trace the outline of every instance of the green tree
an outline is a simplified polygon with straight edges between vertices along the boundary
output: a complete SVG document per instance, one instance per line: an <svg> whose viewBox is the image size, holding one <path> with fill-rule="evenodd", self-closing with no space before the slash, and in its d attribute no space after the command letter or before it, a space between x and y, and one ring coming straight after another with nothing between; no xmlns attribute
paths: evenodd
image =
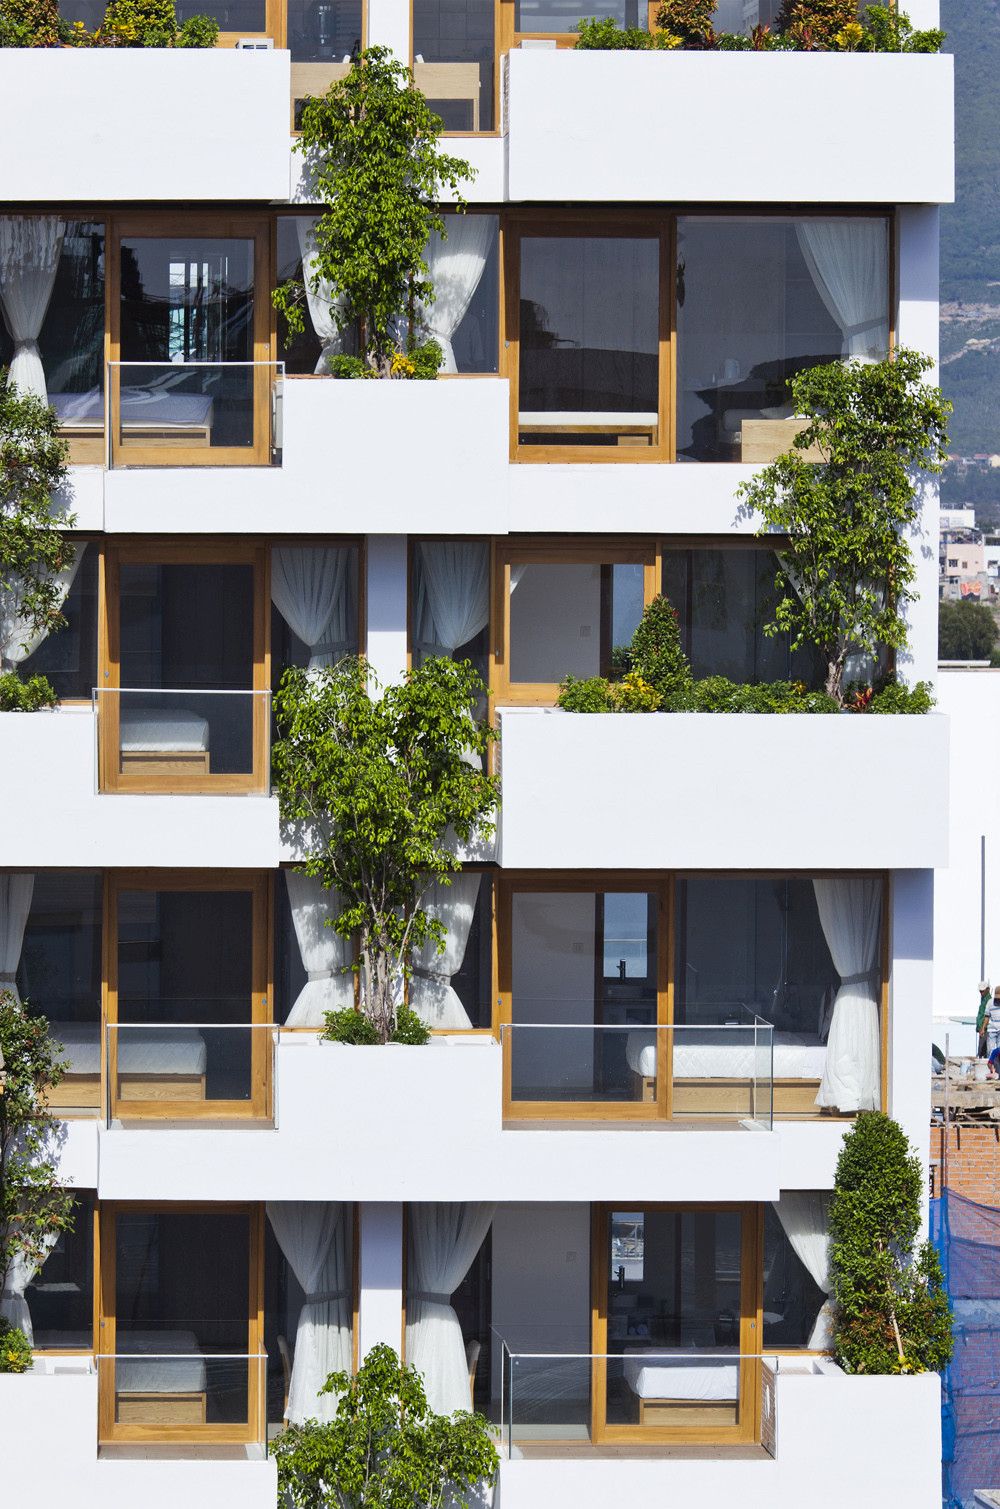
<svg viewBox="0 0 1000 1509"><path fill-rule="evenodd" d="M445 1502L466 1507L472 1494L493 1482L500 1461L484 1416L460 1410L449 1418L429 1411L420 1373L402 1364L393 1349L382 1343L371 1349L354 1377L345 1372L331 1374L321 1392L339 1395L334 1421L324 1424L314 1421L290 1426L274 1445L280 1492L295 1509L439 1509Z"/></svg>
<svg viewBox="0 0 1000 1509"><path fill-rule="evenodd" d="M56 575L73 562L75 551L53 519L53 496L66 477L67 448L58 435L58 422L54 411L34 395L20 392L7 371L0 371L0 671L13 663L14 652L41 632L48 633L65 625ZM64 514L59 521L63 528L73 525L73 516Z"/></svg>
<svg viewBox="0 0 1000 1509"><path fill-rule="evenodd" d="M45 1019L30 1016L13 991L0 990L0 1292L17 1261L34 1271L46 1257L52 1236L72 1226L72 1196L58 1181L58 1124L47 1109L46 1091L60 1082L65 1070L58 1045L50 1038Z"/></svg>
<svg viewBox="0 0 1000 1509"><path fill-rule="evenodd" d="M454 192L459 209L465 208L459 185L475 176L470 164L439 150L443 123L414 84L409 70L393 58L389 49L379 46L363 51L344 78L335 83L325 96L306 100L297 150L303 153L311 198L325 206L314 229L315 253L310 293L326 297L339 328L358 326L363 356L372 370L387 377L399 348L394 332L418 300L426 304L434 297L424 253L432 230L444 235L447 226L436 204L445 189ZM289 280L275 291L274 302L294 334L303 331L306 290L302 280Z"/></svg>
<svg viewBox="0 0 1000 1509"><path fill-rule="evenodd" d="M965 600L941 601L939 608L938 645L939 660L988 660L1000 637L1000 630L991 609L982 604Z"/></svg>
<svg viewBox="0 0 1000 1509"><path fill-rule="evenodd" d="M837 1360L848 1372L872 1374L913 1373L941 1369L949 1361L952 1347L950 1308L937 1255L928 1241L917 1246L924 1178L920 1164L899 1124L880 1112L862 1112L844 1138L837 1165L830 1215L832 1293L836 1308L835 1345Z"/></svg>
<svg viewBox="0 0 1000 1509"><path fill-rule="evenodd" d="M904 608L914 597L915 568L907 535L917 524L921 473L939 472L946 453L949 403L921 377L932 365L928 357L902 348L890 359L874 363L839 362L813 367L788 381L795 413L804 419L793 450L777 458L737 490L745 510L763 518L761 531L788 535L773 622L765 625L765 633L789 632L793 649L811 642L827 659L826 692L842 705L844 672L848 655L857 649L875 656L882 646L898 650L907 644ZM808 462L801 452L816 446L824 459Z"/></svg>
<svg viewBox="0 0 1000 1509"><path fill-rule="evenodd" d="M433 882L449 883L461 866L454 844L493 836L500 781L481 769L495 732L473 717L484 684L470 663L435 657L408 671L401 683L380 690L363 657L315 672L292 668L284 673L274 704L279 733L272 760L282 815L296 834L304 857L303 870L339 892L343 908L333 925L342 937L358 936L361 1007L375 1027L379 1043L389 1040L397 1026L396 1003L399 980L409 974L412 951L433 940L443 949L444 927L420 905Z"/></svg>

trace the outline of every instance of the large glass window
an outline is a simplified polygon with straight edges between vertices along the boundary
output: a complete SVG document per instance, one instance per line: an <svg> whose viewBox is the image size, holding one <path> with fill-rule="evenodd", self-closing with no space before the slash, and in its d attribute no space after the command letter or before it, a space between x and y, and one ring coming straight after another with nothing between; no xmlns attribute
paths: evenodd
<svg viewBox="0 0 1000 1509"><path fill-rule="evenodd" d="M826 667L821 656L809 645L792 651L789 634L765 635L763 626L772 621L779 594L776 584L780 571L780 551L751 548L665 548L663 554L663 590L678 613L682 645L696 679L720 674L744 685L785 679L801 681L812 689L823 688Z"/></svg>
<svg viewBox="0 0 1000 1509"><path fill-rule="evenodd" d="M41 870L32 877L24 877L24 885L30 884L30 902L16 977L19 994L33 1012L46 1017L53 1038L59 1043L66 1073L50 1098L61 1113L97 1109L100 1104L102 959L102 877L94 872Z"/></svg>
<svg viewBox="0 0 1000 1509"><path fill-rule="evenodd" d="M495 0L413 0L414 80L450 132L477 132L494 130Z"/></svg>
<svg viewBox="0 0 1000 1509"><path fill-rule="evenodd" d="M319 545L274 545L271 552L271 644L273 681L276 686L284 670L292 666L316 669L334 664L359 652L358 592L359 588L359 551L356 545Z"/></svg>
<svg viewBox="0 0 1000 1509"><path fill-rule="evenodd" d="M488 675L490 598L490 549L487 541L417 541L413 549L411 583L411 640L413 661L417 666L429 657L442 656L471 662L485 682Z"/></svg>
<svg viewBox="0 0 1000 1509"><path fill-rule="evenodd" d="M640 459L661 453L661 316L660 295L661 235L653 230L602 234L590 224L576 233L527 233L511 238L519 248L519 270L515 285L518 344L518 444L525 447L600 447L605 459Z"/></svg>
<svg viewBox="0 0 1000 1509"><path fill-rule="evenodd" d="M257 1328L259 1273L250 1258L260 1241L253 1229L260 1215L243 1210L110 1210L103 1216L102 1251L107 1247L109 1274L105 1284L103 1344L115 1355L101 1371L101 1439L126 1439L162 1429L176 1439L189 1435L195 1440L208 1426L214 1439L255 1440L263 1377Z"/></svg>
<svg viewBox="0 0 1000 1509"><path fill-rule="evenodd" d="M147 887L125 881L115 888L113 917L115 976L109 991L109 1069L113 1101L120 1116L168 1114L263 1114L267 1107L268 1030L250 1025L269 1021L264 930L265 893L263 880L242 885Z"/></svg>
<svg viewBox="0 0 1000 1509"><path fill-rule="evenodd" d="M76 549L75 574L61 610L66 622L65 627L45 636L35 650L20 663L22 676L43 675L48 679L58 696L64 700L91 700L93 689L97 682L97 630L100 551L96 544L78 543Z"/></svg>
<svg viewBox="0 0 1000 1509"><path fill-rule="evenodd" d="M452 1204L419 1203L406 1206L406 1317L404 1346L405 1362L423 1375L430 1408L444 1416L488 1404L490 1384L490 1231L494 1206L481 1203Z"/></svg>
<svg viewBox="0 0 1000 1509"><path fill-rule="evenodd" d="M889 233L885 217L705 217L679 217L677 243L677 456L679 460L765 462L789 447L798 431L787 386L788 378L811 366L844 358L875 360L887 354L889 338Z"/></svg>
<svg viewBox="0 0 1000 1509"><path fill-rule="evenodd" d="M30 1320L29 1336L35 1350L75 1351L93 1349L94 1277L94 1235L93 1230L95 1198L92 1192L81 1191L73 1196L72 1223L69 1229L60 1232L25 1291Z"/></svg>
<svg viewBox="0 0 1000 1509"><path fill-rule="evenodd" d="M764 1215L763 1292L763 1335L766 1348L828 1350L832 1341L826 1290L819 1286L828 1282L828 1220L829 1192L816 1190L784 1190L779 1205L766 1205Z"/></svg>
<svg viewBox="0 0 1000 1509"><path fill-rule="evenodd" d="M316 1202L304 1206L296 1202L268 1202L264 1246L264 1339L267 1356L267 1419L271 1433L290 1419L298 1423L316 1416L322 1408L315 1391L327 1371L353 1371L353 1316L355 1297L355 1207L348 1202ZM308 1294L297 1275L318 1274Z"/></svg>
<svg viewBox="0 0 1000 1509"><path fill-rule="evenodd" d="M331 86L346 75L352 60L358 56L363 45L362 29L363 21L362 0L287 0L287 41L291 56L291 77L294 127L300 128L304 98L324 96Z"/></svg>
<svg viewBox="0 0 1000 1509"><path fill-rule="evenodd" d="M577 0L514 0L514 24L516 33L562 38L576 33L581 22L590 18L594 7L589 10ZM604 0L599 9L600 18L611 18L620 26L647 29L647 6L644 0Z"/></svg>

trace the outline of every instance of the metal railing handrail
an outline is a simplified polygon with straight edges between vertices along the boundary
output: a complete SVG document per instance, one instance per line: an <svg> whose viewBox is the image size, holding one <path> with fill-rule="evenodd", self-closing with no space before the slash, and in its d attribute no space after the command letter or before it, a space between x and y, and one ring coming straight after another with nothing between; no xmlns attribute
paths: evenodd
<svg viewBox="0 0 1000 1509"><path fill-rule="evenodd" d="M266 360L242 359L235 360L223 359L214 361L204 360L180 360L158 359L152 360L124 359L108 359L106 365L110 368L116 367L163 368L175 370L186 368L202 368L215 369L221 367L265 367L279 369L284 373L285 360Z"/></svg>
<svg viewBox="0 0 1000 1509"><path fill-rule="evenodd" d="M235 1361L268 1360L269 1354L265 1351L242 1353L193 1352L189 1353L173 1352L155 1352L144 1349L136 1352L99 1352L94 1354L95 1361L125 1359L132 1360L136 1358L160 1360L190 1360Z"/></svg>
<svg viewBox="0 0 1000 1509"><path fill-rule="evenodd" d="M128 1022L105 1022L106 1029L109 1033L114 1030L148 1030L168 1028L175 1031L190 1030L233 1030L237 1031L256 1030L279 1031L282 1024L275 1022L223 1023L211 1022L178 1022L162 1021Z"/></svg>
<svg viewBox="0 0 1000 1509"><path fill-rule="evenodd" d="M147 695L219 696L221 695L270 697L273 693L271 688L221 688L217 689L192 687L174 688L152 687L135 687L104 686L92 688L92 695L96 696L101 694L126 695L136 693Z"/></svg>
<svg viewBox="0 0 1000 1509"><path fill-rule="evenodd" d="M772 1033L776 1030L773 1024L757 1017L753 1022L743 1023L726 1022L714 1023L648 1023L629 1023L625 1024L591 1023L506 1022L499 1024L501 1033L508 1030L539 1030L552 1031L561 1030L631 1032L674 1031L700 1031L733 1030L747 1032L764 1032Z"/></svg>

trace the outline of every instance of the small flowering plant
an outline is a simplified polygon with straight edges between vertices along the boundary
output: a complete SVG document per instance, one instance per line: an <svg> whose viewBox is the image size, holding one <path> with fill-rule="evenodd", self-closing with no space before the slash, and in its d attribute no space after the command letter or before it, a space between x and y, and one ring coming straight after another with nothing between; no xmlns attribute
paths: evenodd
<svg viewBox="0 0 1000 1509"><path fill-rule="evenodd" d="M23 1374L31 1368L33 1361L32 1349L23 1331L0 1319L0 1374Z"/></svg>

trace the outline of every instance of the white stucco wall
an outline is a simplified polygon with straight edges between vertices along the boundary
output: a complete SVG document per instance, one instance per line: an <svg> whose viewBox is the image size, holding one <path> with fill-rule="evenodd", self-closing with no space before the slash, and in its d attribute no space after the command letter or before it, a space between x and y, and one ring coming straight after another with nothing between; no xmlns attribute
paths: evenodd
<svg viewBox="0 0 1000 1509"><path fill-rule="evenodd" d="M0 91L8 130L16 129L16 149L0 152L0 202L53 203L180 201L217 205L223 201L287 199L289 188L289 143L290 53L225 49L56 49L0 49Z"/></svg>
<svg viewBox="0 0 1000 1509"><path fill-rule="evenodd" d="M511 52L508 62L508 197L514 201L598 201L902 203L946 203L954 198L953 59L947 56L592 51L524 49ZM780 123L808 119L808 130L783 129Z"/></svg>

